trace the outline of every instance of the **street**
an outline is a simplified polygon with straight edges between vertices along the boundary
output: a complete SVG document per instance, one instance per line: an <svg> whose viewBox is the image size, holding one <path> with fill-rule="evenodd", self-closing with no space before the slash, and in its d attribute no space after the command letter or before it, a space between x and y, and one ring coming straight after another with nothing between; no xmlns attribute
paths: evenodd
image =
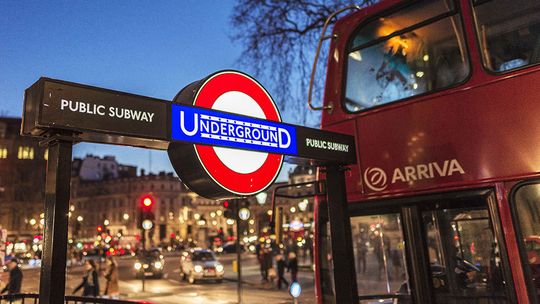
<svg viewBox="0 0 540 304"><path fill-rule="evenodd" d="M180 279L179 270L179 254L167 254L165 260L164 275L162 279L146 278L145 283L145 292L142 292L142 283L140 279L135 279L133 272L134 257L124 257L118 258L120 291L122 299L145 300L157 303L237 303L237 275L232 268L233 259L237 258L235 254L222 255L218 258L225 268L225 280L219 284L211 281L194 284L190 284ZM277 290L274 283L262 283L259 271L259 267L255 255L246 254L242 257L243 291L243 303L260 303L263 297L265 304L284 303L293 303L286 289ZM305 267L299 271L299 281L302 285L303 289L300 299L300 303L314 303L313 272ZM39 268L23 269L24 278L22 292L36 293L39 289ZM66 286L66 294L71 294L74 289L80 282L84 273L83 266L68 267ZM105 279L100 275L100 288L103 293L105 286ZM0 277L3 283L8 280L8 273L2 273ZM287 272L285 277L289 280L290 276Z"/></svg>

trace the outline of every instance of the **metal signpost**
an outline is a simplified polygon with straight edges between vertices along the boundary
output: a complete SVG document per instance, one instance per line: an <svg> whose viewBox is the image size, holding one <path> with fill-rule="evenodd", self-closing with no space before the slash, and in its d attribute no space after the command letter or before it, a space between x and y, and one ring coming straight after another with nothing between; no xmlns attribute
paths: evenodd
<svg viewBox="0 0 540 304"><path fill-rule="evenodd" d="M237 294L238 304L243 304L243 297L242 271L241 255L242 251L240 241L240 237L241 231L240 222L241 220L239 210L239 202L237 199L234 203L234 209L236 225L236 242L237 268Z"/></svg>
<svg viewBox="0 0 540 304"><path fill-rule="evenodd" d="M282 123L279 113L271 97L261 85L248 75L235 71L222 71L187 86L176 96L173 102L52 79L42 78L26 90L21 134L42 138L42 144L49 148L46 182L44 246L41 274L39 304L63 303L65 291L65 278L72 144L79 142L89 142L133 146L154 149L167 150L172 164L183 183L203 197L218 199L246 197L259 193L272 184L280 171L284 155L310 159L327 170L327 196L331 221L330 225L332 242L345 245L334 265L336 295L339 303L351 303L355 296L351 278L343 278L340 272L353 260L344 184L343 166L356 163L355 142L352 136ZM238 209L235 215L239 221Z"/></svg>

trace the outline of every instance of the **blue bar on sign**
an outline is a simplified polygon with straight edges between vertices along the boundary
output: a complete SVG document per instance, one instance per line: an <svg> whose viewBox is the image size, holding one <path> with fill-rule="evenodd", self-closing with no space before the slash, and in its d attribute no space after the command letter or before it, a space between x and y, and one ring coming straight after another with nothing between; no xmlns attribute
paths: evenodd
<svg viewBox="0 0 540 304"><path fill-rule="evenodd" d="M228 113L221 112L202 108L173 104L171 114L171 134L172 140L182 141L199 144L210 145L289 155L298 155L296 139L296 128L292 126L275 122Z"/></svg>

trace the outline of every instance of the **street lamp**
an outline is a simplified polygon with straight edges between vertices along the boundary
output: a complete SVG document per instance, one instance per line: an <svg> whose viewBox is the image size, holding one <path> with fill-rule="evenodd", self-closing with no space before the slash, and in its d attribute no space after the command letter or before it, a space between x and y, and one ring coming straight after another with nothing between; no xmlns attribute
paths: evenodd
<svg viewBox="0 0 540 304"><path fill-rule="evenodd" d="M305 198L304 200L298 203L299 210L303 212L307 210L308 202L307 198L306 200Z"/></svg>
<svg viewBox="0 0 540 304"><path fill-rule="evenodd" d="M125 213L123 215L123 219L127 221L127 219L128 221L130 217L129 214Z"/></svg>
<svg viewBox="0 0 540 304"><path fill-rule="evenodd" d="M250 212L249 209L244 207L239 210L239 214L238 215L241 220L248 220L250 216Z"/></svg>
<svg viewBox="0 0 540 304"><path fill-rule="evenodd" d="M105 219L103 223L104 223L105 226L108 226L110 223L111 222L107 219Z"/></svg>
<svg viewBox="0 0 540 304"><path fill-rule="evenodd" d="M142 222L142 226L144 230L148 230L152 229L153 225L152 221L147 219Z"/></svg>
<svg viewBox="0 0 540 304"><path fill-rule="evenodd" d="M83 217L79 215L77 218L78 223L79 222L81 222L85 219Z"/></svg>
<svg viewBox="0 0 540 304"><path fill-rule="evenodd" d="M29 220L30 225L32 225L32 226L36 224L37 223L36 219L33 218Z"/></svg>

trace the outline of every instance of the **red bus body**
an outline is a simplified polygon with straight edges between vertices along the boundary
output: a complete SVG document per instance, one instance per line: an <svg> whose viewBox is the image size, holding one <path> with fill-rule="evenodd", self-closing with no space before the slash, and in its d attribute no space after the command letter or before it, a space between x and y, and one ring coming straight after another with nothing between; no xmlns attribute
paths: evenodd
<svg viewBox="0 0 540 304"><path fill-rule="evenodd" d="M504 74L498 74L487 71L482 64L481 51L476 37L473 13L470 0L458 1L468 53L470 66L470 75L465 81L448 89L405 99L356 113L347 112L342 103L346 71L348 39L365 20L400 5L403 1L384 1L351 14L337 21L332 33L338 37L330 43L324 104L333 106L332 111L324 111L322 115L322 129L354 135L356 139L357 161L346 174L347 199L352 204L360 204L372 201L489 187L496 194L498 210L513 279L513 286L518 303L530 303L523 271L524 262L520 259L514 221L510 210L509 195L514 185L521 181L540 177L540 66L533 65ZM370 168L380 168L387 174L385 183L376 190L366 185L364 176ZM316 287L318 303L324 303L321 294L320 239L316 237ZM320 208L316 207L315 219L319 219ZM400 171L397 176L393 176L396 168Z"/></svg>

